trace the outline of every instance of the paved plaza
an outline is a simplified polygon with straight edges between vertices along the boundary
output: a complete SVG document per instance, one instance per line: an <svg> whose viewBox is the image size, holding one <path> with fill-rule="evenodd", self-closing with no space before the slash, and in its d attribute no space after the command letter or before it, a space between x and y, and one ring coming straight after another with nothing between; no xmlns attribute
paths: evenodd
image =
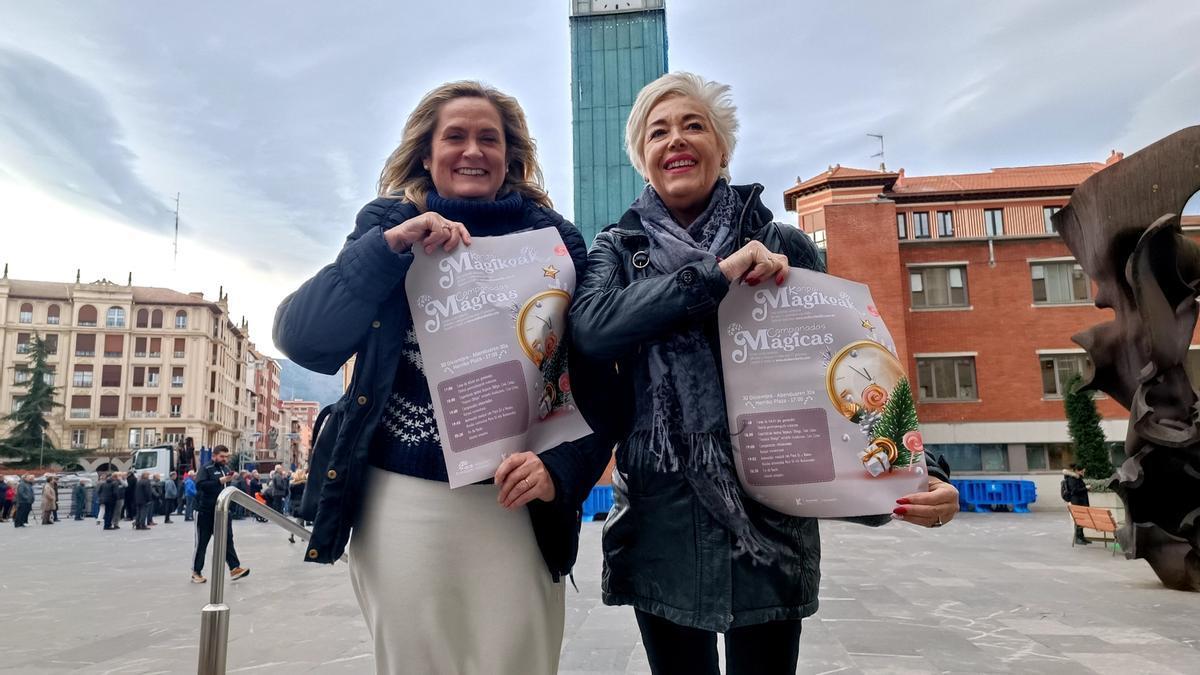
<svg viewBox="0 0 1200 675"><path fill-rule="evenodd" d="M1146 564L1112 556L1099 545L1072 548L1065 516L1049 513L1026 514L964 514L943 530L926 530L894 524L877 530L839 522L822 524L824 555L821 610L804 624L799 673L1200 673L1200 595L1163 591ZM19 673L188 673L196 669L200 610L207 600L209 587L188 584L192 523L159 524L150 532L104 532L92 521L65 521L51 527L0 528L0 671ZM343 565L328 567L303 563L297 546L272 525L239 520L234 526L240 555L253 574L226 587L232 613L228 671L260 673L365 673L374 670L369 641ZM648 673L631 609L603 607L599 599L599 522L585 524L576 579L580 592L569 591L562 673Z"/></svg>

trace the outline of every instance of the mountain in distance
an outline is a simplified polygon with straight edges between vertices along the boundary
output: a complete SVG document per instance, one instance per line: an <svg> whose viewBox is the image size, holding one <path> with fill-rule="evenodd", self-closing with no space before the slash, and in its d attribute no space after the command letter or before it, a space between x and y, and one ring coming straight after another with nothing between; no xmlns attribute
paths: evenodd
<svg viewBox="0 0 1200 675"><path fill-rule="evenodd" d="M323 406L332 404L340 398L343 392L342 385L342 376L340 372L334 375L325 375L308 370L286 359L278 359L281 368L280 377L280 396L282 400L298 399L318 402Z"/></svg>

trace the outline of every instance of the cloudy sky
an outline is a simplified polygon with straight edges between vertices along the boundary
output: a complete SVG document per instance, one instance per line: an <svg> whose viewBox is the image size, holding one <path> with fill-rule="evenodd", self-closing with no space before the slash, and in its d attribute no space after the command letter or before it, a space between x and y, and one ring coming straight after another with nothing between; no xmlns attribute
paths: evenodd
<svg viewBox="0 0 1200 675"><path fill-rule="evenodd" d="M235 316L246 315L258 346L275 355L269 328L278 301L336 254L359 206L370 199L382 162L396 144L406 115L424 92L447 79L480 78L517 96L527 111L555 205L569 217L572 213L568 0L416 2L89 2L7 2L0 25L0 257L15 278L70 281L79 267L85 280L104 278L204 292L211 298L223 284ZM1193 0L1132 2L1114 0L854 2L667 0L670 68L691 70L732 85L743 128L732 168L735 181L764 183L769 205L782 217L782 190L834 163L870 168L878 144L867 133L885 134L888 165L913 175L986 170L990 167L1103 160L1113 148L1129 152L1200 119L1200 3ZM172 260L174 195L182 193L178 262Z"/></svg>

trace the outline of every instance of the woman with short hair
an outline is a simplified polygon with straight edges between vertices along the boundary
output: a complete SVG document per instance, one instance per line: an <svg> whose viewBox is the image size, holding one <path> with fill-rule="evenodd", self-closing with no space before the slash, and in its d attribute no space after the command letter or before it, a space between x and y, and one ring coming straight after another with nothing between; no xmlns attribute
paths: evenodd
<svg viewBox="0 0 1200 675"><path fill-rule="evenodd" d="M817 248L799 229L773 222L771 212L760 202L761 185L732 186L728 181L738 125L728 87L688 73L671 73L647 85L635 99L625 137L630 161L649 183L621 220L597 235L571 311L576 353L614 364L603 379L576 378L573 387L582 406L600 400L630 402L608 416L606 432L620 438L613 481L614 505L604 527L603 602L633 606L653 673L718 674L716 632L725 633L727 673L795 673L802 619L817 610L820 550L817 520L784 515L750 500L740 486L734 466L720 367L716 309L732 284L784 283L790 266L824 270ZM930 491L908 496L895 515L915 524L934 527L949 521L957 510L957 494L936 462L930 466Z"/></svg>
<svg viewBox="0 0 1200 675"><path fill-rule="evenodd" d="M470 245L472 237L505 235L527 229L556 228L580 275L586 270L586 250L579 231L551 208L523 111L515 99L478 82L451 82L428 92L408 118L399 147L389 156L379 181L379 198L364 207L338 258L281 303L276 319L274 341L295 363L331 375L356 354L353 381L315 439L302 514L315 502L314 530L305 558L330 563L341 557L352 528L350 576L375 644L376 670L381 673L554 673L557 669L565 613L563 581L573 567L578 543L579 508L611 456L591 435L537 454L525 451L505 458L495 475L495 485L475 485L449 490L443 452L403 283L418 246L427 253Z"/></svg>

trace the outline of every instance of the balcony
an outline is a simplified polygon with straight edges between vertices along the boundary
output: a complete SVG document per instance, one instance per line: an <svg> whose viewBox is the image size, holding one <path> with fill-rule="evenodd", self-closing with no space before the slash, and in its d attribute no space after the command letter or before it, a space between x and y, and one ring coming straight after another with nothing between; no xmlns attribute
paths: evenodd
<svg viewBox="0 0 1200 675"><path fill-rule="evenodd" d="M90 417L90 409L82 409L72 408L70 411L70 418L86 418Z"/></svg>
<svg viewBox="0 0 1200 675"><path fill-rule="evenodd" d="M183 351L177 351L173 352L173 357L179 359L184 358L185 356L185 352Z"/></svg>
<svg viewBox="0 0 1200 675"><path fill-rule="evenodd" d="M161 356L161 352L157 351L152 351L147 354L151 358L160 358Z"/></svg>
<svg viewBox="0 0 1200 675"><path fill-rule="evenodd" d="M50 325L60 325L60 317L56 316L48 316L46 322Z"/></svg>
<svg viewBox="0 0 1200 675"><path fill-rule="evenodd" d="M171 388L181 388L185 385L182 378L172 378L171 383Z"/></svg>
<svg viewBox="0 0 1200 675"><path fill-rule="evenodd" d="M160 386L160 380L156 378L146 380L145 387L152 388L156 388Z"/></svg>
<svg viewBox="0 0 1200 675"><path fill-rule="evenodd" d="M177 410L174 410L169 413L169 417L172 418L180 418L181 416L181 412Z"/></svg>
<svg viewBox="0 0 1200 675"><path fill-rule="evenodd" d="M78 321L76 326L83 327L96 327L97 323L94 321Z"/></svg>
<svg viewBox="0 0 1200 675"><path fill-rule="evenodd" d="M80 357L95 357L95 352L93 349L92 351L76 350L75 352L75 356Z"/></svg>
<svg viewBox="0 0 1200 675"><path fill-rule="evenodd" d="M135 351L134 353L134 357L137 358L143 358L147 357L147 352L143 351Z"/></svg>
<svg viewBox="0 0 1200 675"><path fill-rule="evenodd" d="M31 345L28 343L18 343L16 347L16 354L26 354L30 353L31 349Z"/></svg>
<svg viewBox="0 0 1200 675"><path fill-rule="evenodd" d="M104 351L104 358L119 358L123 356L123 352L116 352Z"/></svg>

